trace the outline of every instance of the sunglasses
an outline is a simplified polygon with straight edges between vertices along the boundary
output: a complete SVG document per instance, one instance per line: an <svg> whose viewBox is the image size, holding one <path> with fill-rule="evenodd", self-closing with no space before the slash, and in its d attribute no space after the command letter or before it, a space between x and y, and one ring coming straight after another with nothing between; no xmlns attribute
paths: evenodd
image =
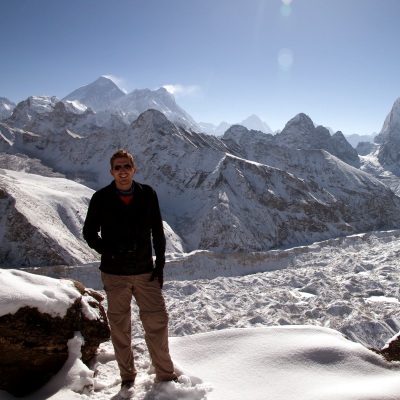
<svg viewBox="0 0 400 400"><path fill-rule="evenodd" d="M127 170L129 170L133 169L133 166L130 164L126 164L124 165L118 165L114 166L114 168L113 169L117 171L121 170L123 168Z"/></svg>

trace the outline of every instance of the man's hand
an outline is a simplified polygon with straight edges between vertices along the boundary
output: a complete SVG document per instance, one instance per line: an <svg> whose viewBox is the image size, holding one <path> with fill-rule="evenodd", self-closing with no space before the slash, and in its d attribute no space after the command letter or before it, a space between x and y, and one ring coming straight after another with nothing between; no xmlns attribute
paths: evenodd
<svg viewBox="0 0 400 400"><path fill-rule="evenodd" d="M163 285L164 278L163 277L163 272L164 266L163 264L159 265L158 266L156 261L156 265L152 272L150 279L150 281L154 281L154 279L157 279L161 289L162 289Z"/></svg>

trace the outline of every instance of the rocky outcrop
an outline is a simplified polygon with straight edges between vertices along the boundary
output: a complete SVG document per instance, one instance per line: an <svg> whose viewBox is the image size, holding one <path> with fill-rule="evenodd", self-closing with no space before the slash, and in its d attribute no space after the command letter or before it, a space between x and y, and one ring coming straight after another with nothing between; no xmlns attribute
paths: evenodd
<svg viewBox="0 0 400 400"><path fill-rule="evenodd" d="M386 360L391 361L400 361L400 335L399 333L394 336L394 337L390 339L384 347L380 350L374 350L383 356Z"/></svg>
<svg viewBox="0 0 400 400"><path fill-rule="evenodd" d="M378 158L380 165L387 168L393 172L398 176L400 172L400 124L399 126L393 127L388 133L385 140L381 145L378 154Z"/></svg>
<svg viewBox="0 0 400 400"><path fill-rule="evenodd" d="M398 176L400 173L400 98L395 101L395 102L390 112L385 119L381 132L375 137L374 142L380 145L378 156L379 163L390 170Z"/></svg>
<svg viewBox="0 0 400 400"><path fill-rule="evenodd" d="M384 123L380 132L374 139L374 143L380 144L384 143L386 139L388 134L394 127L399 125L400 123L400 98L398 98L394 103L391 110L386 117Z"/></svg>
<svg viewBox="0 0 400 400"><path fill-rule="evenodd" d="M379 149L379 145L375 143L369 142L359 142L356 148L357 152L360 156L365 156L371 154L375 152Z"/></svg>
<svg viewBox="0 0 400 400"><path fill-rule="evenodd" d="M332 135L330 141L331 149L330 153L334 155L338 158L352 166L359 168L360 166L360 161L357 150L352 147L345 137L341 131L339 131Z"/></svg>
<svg viewBox="0 0 400 400"><path fill-rule="evenodd" d="M31 133L42 136L62 133L67 130L73 131L79 131L81 135L88 135L101 128L96 125L96 120L95 115L91 109L84 106L80 108L73 103L61 101L56 97L42 96L31 96L26 100L19 103L15 108L12 115L2 122L10 127L22 129Z"/></svg>
<svg viewBox="0 0 400 400"><path fill-rule="evenodd" d="M360 162L357 151L348 142L340 130L331 136L327 128L321 126L315 127L311 119L306 114L299 114L285 125L285 129L274 136L270 134L266 134L259 131L249 130L243 126L239 125L233 125L227 130L221 139L232 150L241 157L254 161L266 163L266 157L263 156L269 153L269 149L273 146L279 146L292 149L301 150L312 150L321 149L326 151L352 166L357 168L360 166Z"/></svg>
<svg viewBox="0 0 400 400"><path fill-rule="evenodd" d="M27 130L34 130L34 127L39 125L41 120L48 117L48 114L52 112L56 103L60 101L56 96L30 96L29 98L17 104L13 111L12 115L7 119L5 120L10 126Z"/></svg>
<svg viewBox="0 0 400 400"><path fill-rule="evenodd" d="M320 149L324 150L335 156L345 162L357 168L360 166L359 158L357 152L347 141L344 136L340 131L331 136L329 130L322 126L315 127L313 122L305 113L300 113L287 123L284 129L275 136L275 144L295 149L303 149L307 150Z"/></svg>
<svg viewBox="0 0 400 400"><path fill-rule="evenodd" d="M81 349L83 362L89 361L94 355L100 343L109 340L110 333L104 308L100 303L103 299L101 294L85 287L78 282L73 282L77 290L76 299L68 309L65 316L57 316L42 312L37 307L25 306L20 308L17 312L4 315L0 317L0 390L5 390L16 396L24 396L38 389L60 370L68 357L68 340L74 336L74 332L80 331L84 339L84 344ZM30 292L23 293L29 303ZM47 292L51 292L55 289L50 285ZM14 293L16 297L21 294Z"/></svg>
<svg viewBox="0 0 400 400"><path fill-rule="evenodd" d="M111 107L113 102L125 96L125 93L121 90L118 87L113 81L103 76L95 81L74 91L62 99L65 101L77 101L91 108L95 113Z"/></svg>
<svg viewBox="0 0 400 400"><path fill-rule="evenodd" d="M12 102L6 98L2 97L0 97L0 120L3 119L7 118L11 116L14 108L15 108L16 104Z"/></svg>

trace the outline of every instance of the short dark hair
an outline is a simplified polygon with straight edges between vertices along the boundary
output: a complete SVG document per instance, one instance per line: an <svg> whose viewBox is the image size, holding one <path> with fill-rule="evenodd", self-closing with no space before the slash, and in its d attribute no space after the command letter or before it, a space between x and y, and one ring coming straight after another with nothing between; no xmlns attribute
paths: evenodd
<svg viewBox="0 0 400 400"><path fill-rule="evenodd" d="M111 168L113 168L115 159L120 158L129 158L131 162L133 167L134 167L134 159L132 155L130 153L123 149L120 149L117 151L111 156L110 161Z"/></svg>

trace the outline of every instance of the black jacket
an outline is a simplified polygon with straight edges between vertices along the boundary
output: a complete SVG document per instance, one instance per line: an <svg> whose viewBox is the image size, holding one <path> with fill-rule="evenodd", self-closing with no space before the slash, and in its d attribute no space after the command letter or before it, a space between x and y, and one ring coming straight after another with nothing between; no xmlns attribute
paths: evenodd
<svg viewBox="0 0 400 400"><path fill-rule="evenodd" d="M100 270L109 274L122 275L134 275L149 272L153 269L152 244L156 257L156 264L163 268L165 261L165 251L166 243L158 200L156 192L150 186L133 182L134 188L133 198L129 205L125 205L118 195L114 180L111 184L94 193L90 202L85 222L83 228L83 235L89 246L101 254L101 261Z"/></svg>

